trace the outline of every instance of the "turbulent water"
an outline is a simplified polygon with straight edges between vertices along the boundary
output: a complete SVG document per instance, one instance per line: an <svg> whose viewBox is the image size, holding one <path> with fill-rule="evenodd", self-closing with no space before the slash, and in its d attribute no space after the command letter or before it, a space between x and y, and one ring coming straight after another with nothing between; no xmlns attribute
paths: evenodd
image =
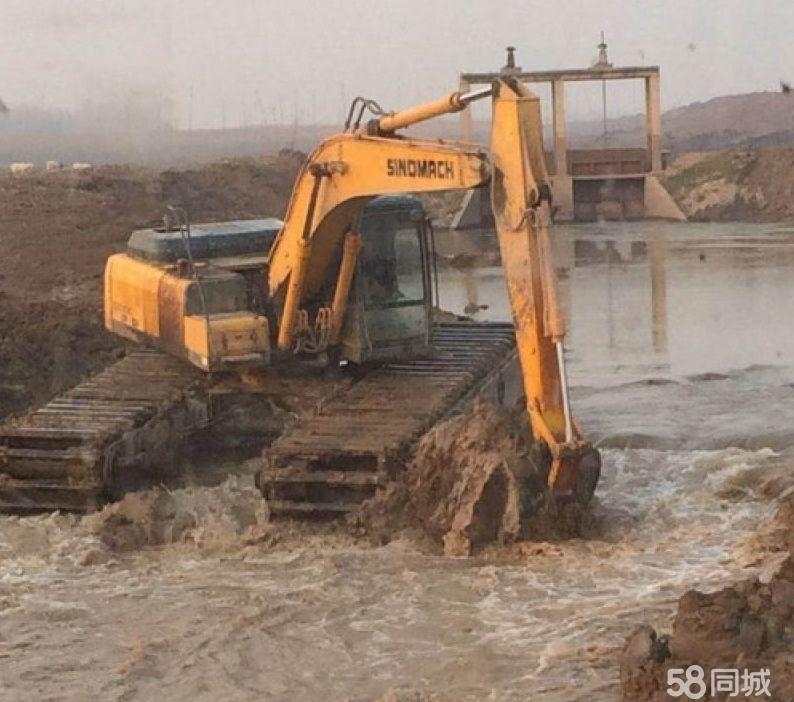
<svg viewBox="0 0 794 702"><path fill-rule="evenodd" d="M596 524L590 538L487 554L470 560L433 556L408 537L378 548L362 545L341 534L322 533L240 547L231 526L228 549L174 545L108 558L86 527L62 516L0 520L0 699L374 700L391 689L432 693L439 700L616 700L616 649L636 622L667 627L677 596L690 585L713 588L747 571L746 551L739 548L769 515L772 505L752 498L753 482L791 446L794 423L794 328L790 316L794 292L794 230L756 225L664 225L646 224L574 226L558 230L558 266L572 325L568 343L575 410L586 433L601 445L605 466L594 509ZM467 270L441 269L441 306L461 312L468 303L488 305L478 318L508 318L499 268L475 265ZM493 238L456 235L438 243L478 253L493 251Z"/></svg>

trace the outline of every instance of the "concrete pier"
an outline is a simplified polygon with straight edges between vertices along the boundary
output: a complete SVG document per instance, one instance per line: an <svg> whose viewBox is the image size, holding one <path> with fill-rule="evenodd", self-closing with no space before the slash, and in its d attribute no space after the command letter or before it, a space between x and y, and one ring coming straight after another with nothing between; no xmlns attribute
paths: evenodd
<svg viewBox="0 0 794 702"><path fill-rule="evenodd" d="M563 80L557 79L552 81L553 136L554 140L554 174L552 178L552 188L559 219L563 220L572 219L574 210L573 195L573 181L568 170L568 153L566 133L565 102L565 84Z"/></svg>
<svg viewBox="0 0 794 702"><path fill-rule="evenodd" d="M662 171L661 146L661 117L660 94L660 80L658 66L656 72L649 75L645 78L646 129L648 150L651 172L656 175Z"/></svg>

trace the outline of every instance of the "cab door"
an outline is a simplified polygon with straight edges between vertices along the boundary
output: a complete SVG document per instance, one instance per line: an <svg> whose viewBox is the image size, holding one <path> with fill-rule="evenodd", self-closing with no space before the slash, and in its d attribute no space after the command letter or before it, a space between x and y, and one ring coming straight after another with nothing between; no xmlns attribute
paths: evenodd
<svg viewBox="0 0 794 702"><path fill-rule="evenodd" d="M427 249L424 220L404 222L397 218L383 218L368 225L358 263L357 284L361 302L362 320L371 354L376 357L413 355L426 352L429 340L430 298Z"/></svg>

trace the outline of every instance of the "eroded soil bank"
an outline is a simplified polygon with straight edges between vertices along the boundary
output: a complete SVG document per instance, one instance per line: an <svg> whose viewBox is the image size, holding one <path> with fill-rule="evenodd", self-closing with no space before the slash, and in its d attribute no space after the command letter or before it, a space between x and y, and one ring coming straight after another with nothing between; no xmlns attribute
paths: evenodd
<svg viewBox="0 0 794 702"><path fill-rule="evenodd" d="M759 697L784 702L794 699L794 473L789 466L768 484L771 491L783 490L774 519L748 545L755 558L766 563L761 575L707 594L693 588L680 597L671 631L663 634L648 625L639 626L628 638L620 657L622 697L629 702L661 702L672 698L667 693L668 670L700 666L705 672L704 679L709 688L710 699L725 700L737 698L729 689L715 695L710 687L712 670L729 669L757 671L766 670L769 674L769 694L762 693L764 688L756 688Z"/></svg>

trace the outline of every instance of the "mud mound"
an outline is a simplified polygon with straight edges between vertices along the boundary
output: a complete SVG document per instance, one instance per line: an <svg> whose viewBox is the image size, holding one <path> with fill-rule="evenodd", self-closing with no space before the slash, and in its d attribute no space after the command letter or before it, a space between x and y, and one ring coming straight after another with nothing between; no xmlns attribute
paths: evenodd
<svg viewBox="0 0 794 702"><path fill-rule="evenodd" d="M80 378L95 372L119 357L124 352L116 338L104 332L102 321L96 311L89 306L58 301L30 303L0 294L0 418L10 414L19 414L32 405L38 405L77 383Z"/></svg>
<svg viewBox="0 0 794 702"><path fill-rule="evenodd" d="M176 203L186 207L190 213L201 212L202 220L228 218L250 218L265 215L280 217L283 211L286 197L290 192L299 167L306 156L299 152L283 152L267 161L256 159L238 159L203 166L195 169L167 170L159 174L156 189L163 202Z"/></svg>
<svg viewBox="0 0 794 702"><path fill-rule="evenodd" d="M378 496L364 505L353 522L382 541L388 541L396 531L419 527L436 543L442 544L447 555L469 555L473 550L491 543L507 543L522 537L558 535L578 530L579 520L546 501L545 488L548 471L548 458L534 448L530 440L525 412L522 407L507 411L479 401L470 411L439 424L424 436L400 480L393 482Z"/></svg>
<svg viewBox="0 0 794 702"><path fill-rule="evenodd" d="M714 668L735 668L753 670L770 669L771 697L763 698L784 702L794 699L794 562L790 550L794 544L794 496L790 496L782 502L775 519L780 548L788 549L788 555L768 582L753 579L711 594L691 590L681 596L671 635L661 637L649 626L640 627L628 638L621 657L621 686L624 700L657 702L670 699L666 692L668 669L698 665L705 669L705 682L710 684L710 671ZM726 700L730 697L725 693L709 699Z"/></svg>
<svg viewBox="0 0 794 702"><path fill-rule="evenodd" d="M120 502L107 506L100 513L84 518L84 524L92 534L98 537L104 547L112 551L124 551L172 543L192 543L202 548L219 549L238 545L245 540L256 539L268 520L267 506L257 489L233 476L217 487L191 487L174 490L159 488L126 495Z"/></svg>
<svg viewBox="0 0 794 702"><path fill-rule="evenodd" d="M37 175L23 179L0 174L0 223L5 254L0 263L0 287L9 291L24 290L28 294L46 298L53 287L89 280L98 290L106 256L123 248L132 229L161 223L166 205L173 204L186 208L193 222L212 221L282 215L299 163L294 155L287 154L260 159L231 160L191 169L158 171L124 166L103 166L84 174L58 173Z"/></svg>
<svg viewBox="0 0 794 702"><path fill-rule="evenodd" d="M501 542L513 540L519 533L519 486L516 476L527 471L508 425L510 417L500 417L494 408L481 403L470 413L441 424L423 439L409 468L409 489L412 509L430 533L443 539L445 552L454 555L468 555L472 546L495 540Z"/></svg>

